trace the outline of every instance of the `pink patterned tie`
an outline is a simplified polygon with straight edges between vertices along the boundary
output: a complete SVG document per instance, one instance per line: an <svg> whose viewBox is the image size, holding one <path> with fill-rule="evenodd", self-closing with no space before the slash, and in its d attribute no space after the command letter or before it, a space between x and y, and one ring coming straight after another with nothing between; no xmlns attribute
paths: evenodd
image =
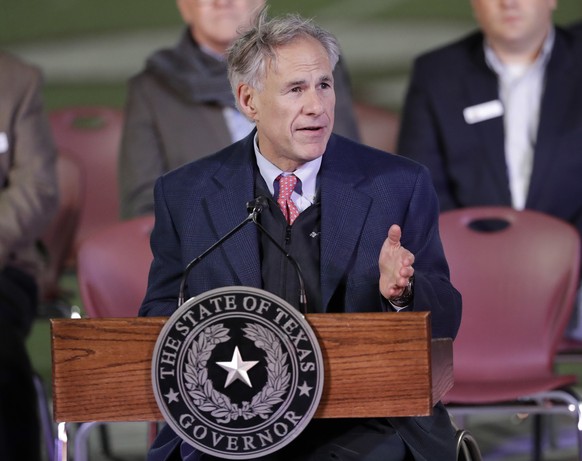
<svg viewBox="0 0 582 461"><path fill-rule="evenodd" d="M293 224L294 220L298 217L299 211L294 203L291 199L291 195L295 188L297 181L297 177L294 175L287 175L285 176L281 175L278 177L279 183L279 193L277 201L285 218L289 224Z"/></svg>

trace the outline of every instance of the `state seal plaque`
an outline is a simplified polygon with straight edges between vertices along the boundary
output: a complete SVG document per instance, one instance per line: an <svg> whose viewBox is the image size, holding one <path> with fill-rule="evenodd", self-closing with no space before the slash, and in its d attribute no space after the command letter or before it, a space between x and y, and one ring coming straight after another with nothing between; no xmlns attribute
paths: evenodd
<svg viewBox="0 0 582 461"><path fill-rule="evenodd" d="M155 398L166 421L181 438L196 448L211 455L228 459L250 459L266 455L279 450L297 437L314 415L322 395L324 370L322 354L316 336L303 315L284 300L266 291L250 287L227 287L209 291L187 301L177 309L164 326L156 342L152 363L152 379Z"/></svg>

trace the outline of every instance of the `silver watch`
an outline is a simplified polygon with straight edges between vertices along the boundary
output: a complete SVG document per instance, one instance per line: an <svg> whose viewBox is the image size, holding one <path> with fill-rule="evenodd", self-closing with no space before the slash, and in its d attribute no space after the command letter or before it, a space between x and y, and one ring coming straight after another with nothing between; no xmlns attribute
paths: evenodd
<svg viewBox="0 0 582 461"><path fill-rule="evenodd" d="M409 280L407 285L404 289L402 294L400 296L392 298L388 298L390 303L397 307L403 307L407 306L411 303L413 298L414 280L414 275Z"/></svg>

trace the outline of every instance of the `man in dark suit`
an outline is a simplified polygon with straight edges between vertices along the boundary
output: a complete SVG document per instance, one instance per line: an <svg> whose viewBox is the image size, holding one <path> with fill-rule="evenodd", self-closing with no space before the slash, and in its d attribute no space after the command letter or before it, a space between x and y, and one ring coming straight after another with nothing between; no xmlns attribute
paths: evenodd
<svg viewBox="0 0 582 461"><path fill-rule="evenodd" d="M429 166L442 210L483 205L502 205L539 210L574 224L582 235L582 88L582 61L577 40L572 33L553 25L552 18L555 0L544 0L508 2L491 2L487 0L472 0L475 16L482 29L456 42L420 56L415 62L403 110L397 152Z"/></svg>
<svg viewBox="0 0 582 461"><path fill-rule="evenodd" d="M204 0L178 0L177 5L186 26L176 47L157 51L149 57L143 70L129 81L119 162L121 213L123 218L129 218L153 212L153 187L156 179L164 173L191 161L216 152L247 135L253 128L252 123L236 110L235 103L228 81L225 58L226 50L237 36L240 27L247 26L254 15L265 4L265 0L223 1ZM349 78L345 67L340 63L334 71L337 99L337 121L334 132L358 141L359 134L354 113Z"/></svg>
<svg viewBox="0 0 582 461"><path fill-rule="evenodd" d="M229 77L239 108L257 127L248 137L212 155L161 176L155 187L155 226L150 240L154 256L146 296L139 312L143 316L166 316L175 312L181 276L186 265L247 216L246 202L259 195L268 196L269 207L259 215L261 223L300 264L305 276L309 312L357 312L368 311L431 310L433 337L455 337L460 323L461 298L450 283L447 265L438 233L438 202L427 169L415 162L367 147L332 133L335 98L332 72L340 54L336 38L311 22L296 16L267 20L264 10L253 27L241 36L229 53ZM345 460L356 461L455 460L454 433L449 416L440 402L431 417L312 420L301 434L286 447L262 459L266 461ZM285 299L296 308L299 304L295 273L289 262L255 226L246 226L191 270L187 282L190 297L225 285L260 287ZM216 460L194 450L166 425L150 451L148 460Z"/></svg>
<svg viewBox="0 0 582 461"><path fill-rule="evenodd" d="M36 317L42 283L42 273L45 262L36 242L56 212L58 202L58 191L55 167L56 151L42 101L42 77L39 69L6 52L0 51L0 341L0 459L7 461L25 460L40 461L40 431L32 369L26 348L26 340Z"/></svg>
<svg viewBox="0 0 582 461"><path fill-rule="evenodd" d="M513 7L500 10L496 15L477 14L483 29L459 41L423 55L416 60L405 102L399 139L398 153L415 159L428 166L432 174L442 210L478 205L514 205L518 208L531 208L563 218L582 230L582 159L580 148L582 141L582 89L580 84L582 73L582 61L575 51L575 44L571 34L551 24L552 1L538 0L533 2L512 2ZM543 86L533 89L527 106L520 100L512 100L509 89L502 93L504 86L500 72L539 72ZM520 148L525 152L523 178L519 179L519 172L511 173L512 165L509 157L515 149L508 144L509 129L518 132L520 125L512 123L513 108L507 106L515 101L520 117L528 124L522 128L529 143ZM476 12L503 3L474 0L473 4ZM516 6L521 3L532 4L530 12ZM514 203L512 178L516 178L514 193L522 198Z"/></svg>

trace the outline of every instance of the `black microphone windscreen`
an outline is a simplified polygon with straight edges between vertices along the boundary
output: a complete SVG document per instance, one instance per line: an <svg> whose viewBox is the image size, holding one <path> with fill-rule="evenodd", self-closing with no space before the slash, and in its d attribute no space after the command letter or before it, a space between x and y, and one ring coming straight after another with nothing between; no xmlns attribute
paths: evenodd
<svg viewBox="0 0 582 461"><path fill-rule="evenodd" d="M264 196L259 196L254 199L246 203L247 211L250 213L254 212L255 213L260 213L267 208L268 208L268 199Z"/></svg>

